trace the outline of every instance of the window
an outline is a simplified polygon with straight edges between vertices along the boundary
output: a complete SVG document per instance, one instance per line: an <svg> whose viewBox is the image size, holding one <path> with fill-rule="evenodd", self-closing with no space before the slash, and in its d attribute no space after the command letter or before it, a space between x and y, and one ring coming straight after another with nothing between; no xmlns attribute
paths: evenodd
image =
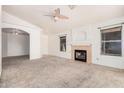
<svg viewBox="0 0 124 93"><path fill-rule="evenodd" d="M122 43L121 36L121 31L122 27L120 26L118 27L117 27L106 29L101 30L101 54L106 55L117 56L121 56L122 54L122 48L121 41Z"/></svg>
<svg viewBox="0 0 124 93"><path fill-rule="evenodd" d="M60 51L65 52L66 52L66 36L61 36L60 39Z"/></svg>

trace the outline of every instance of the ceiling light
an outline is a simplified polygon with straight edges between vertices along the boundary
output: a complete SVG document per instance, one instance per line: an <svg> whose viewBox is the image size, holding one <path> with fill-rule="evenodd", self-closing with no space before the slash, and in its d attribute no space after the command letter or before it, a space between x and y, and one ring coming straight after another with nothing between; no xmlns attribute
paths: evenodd
<svg viewBox="0 0 124 93"><path fill-rule="evenodd" d="M60 19L58 17L54 17L54 18L56 21Z"/></svg>
<svg viewBox="0 0 124 93"><path fill-rule="evenodd" d="M15 35L18 35L20 33L15 32Z"/></svg>
<svg viewBox="0 0 124 93"><path fill-rule="evenodd" d="M13 30L13 34L15 35L19 35L20 34L16 31L18 31L15 27Z"/></svg>

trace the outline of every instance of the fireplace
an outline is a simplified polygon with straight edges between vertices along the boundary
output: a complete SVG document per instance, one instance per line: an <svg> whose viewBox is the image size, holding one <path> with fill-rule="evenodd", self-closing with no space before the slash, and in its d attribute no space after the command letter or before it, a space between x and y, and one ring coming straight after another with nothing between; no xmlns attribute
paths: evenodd
<svg viewBox="0 0 124 93"><path fill-rule="evenodd" d="M89 64L92 63L92 45L89 45L84 44L80 45L72 45L71 49L72 53L71 51L71 56L73 60L78 60Z"/></svg>
<svg viewBox="0 0 124 93"><path fill-rule="evenodd" d="M75 50L75 60L78 60L83 62L87 62L87 51L85 50Z"/></svg>

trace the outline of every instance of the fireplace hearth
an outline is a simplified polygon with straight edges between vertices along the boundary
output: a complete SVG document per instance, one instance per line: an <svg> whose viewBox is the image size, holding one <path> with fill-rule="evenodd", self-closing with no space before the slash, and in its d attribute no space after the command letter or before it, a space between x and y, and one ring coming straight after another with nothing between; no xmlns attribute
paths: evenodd
<svg viewBox="0 0 124 93"><path fill-rule="evenodd" d="M83 62L87 62L87 51L85 50L75 50L75 60L82 61Z"/></svg>

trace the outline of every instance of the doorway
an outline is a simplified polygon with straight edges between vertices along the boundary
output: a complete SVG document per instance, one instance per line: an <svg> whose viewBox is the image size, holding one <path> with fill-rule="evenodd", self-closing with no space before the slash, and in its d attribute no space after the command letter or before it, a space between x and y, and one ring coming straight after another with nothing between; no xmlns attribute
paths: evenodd
<svg viewBox="0 0 124 93"><path fill-rule="evenodd" d="M30 35L26 32L22 30L14 28L2 28L2 58L3 68L5 64L6 65L10 64L11 60L13 62L22 62L26 60L29 60L30 58Z"/></svg>

